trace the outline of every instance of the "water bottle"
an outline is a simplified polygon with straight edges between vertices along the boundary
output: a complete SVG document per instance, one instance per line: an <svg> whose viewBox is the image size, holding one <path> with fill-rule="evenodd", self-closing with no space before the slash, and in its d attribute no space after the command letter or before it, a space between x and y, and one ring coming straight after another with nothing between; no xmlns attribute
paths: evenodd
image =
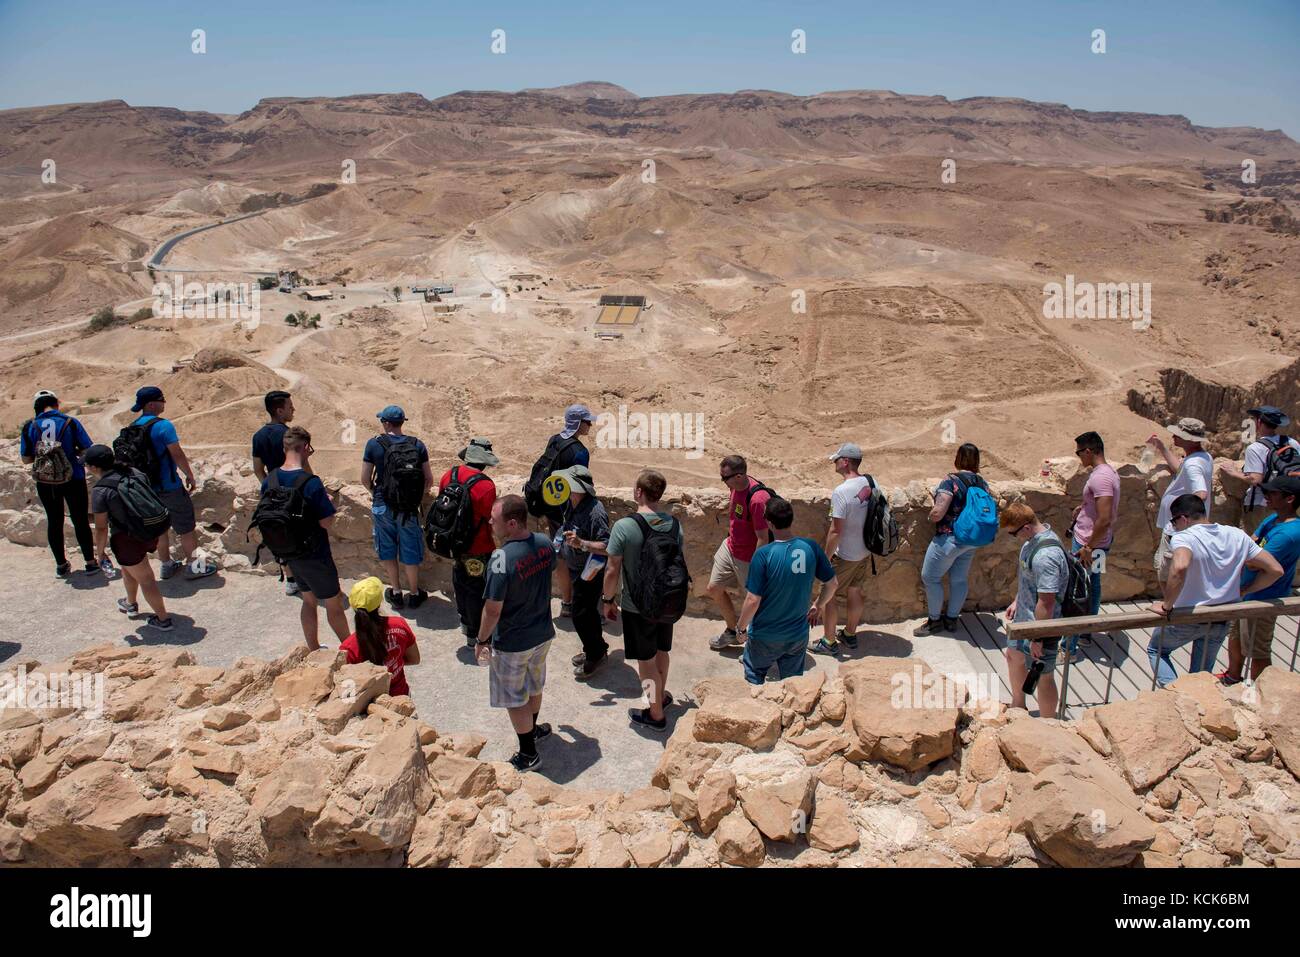
<svg viewBox="0 0 1300 957"><path fill-rule="evenodd" d="M1149 444L1144 446L1139 461L1139 469L1144 473L1149 473L1152 469L1155 463L1155 449Z"/></svg>
<svg viewBox="0 0 1300 957"><path fill-rule="evenodd" d="M1050 463L1050 459L1044 459L1040 471L1040 476L1043 478L1049 478L1051 473Z"/></svg>

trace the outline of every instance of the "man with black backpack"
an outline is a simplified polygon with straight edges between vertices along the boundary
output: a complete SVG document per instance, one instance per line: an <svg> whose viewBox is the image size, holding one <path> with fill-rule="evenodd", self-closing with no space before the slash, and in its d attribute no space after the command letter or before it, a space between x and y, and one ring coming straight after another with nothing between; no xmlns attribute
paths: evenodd
<svg viewBox="0 0 1300 957"><path fill-rule="evenodd" d="M709 642L710 648L716 651L743 646L744 639L737 632L737 610L727 588L734 587L743 592L748 575L750 561L759 544L759 536L765 533L767 542L774 540L765 519L766 504L776 495L761 482L748 476L746 459L739 455L730 455L721 460L719 476L729 492L728 511L728 534L715 552L707 592L726 622L724 630Z"/></svg>
<svg viewBox="0 0 1300 957"><path fill-rule="evenodd" d="M1017 596L1004 612L1008 621L1046 620L1061 617L1071 575L1071 562L1078 563L1049 526L1040 522L1031 508L1022 501L1007 506L998 517L1001 528L1021 545L1018 564L1019 571ZM1037 676L1034 691L1039 707L1039 717L1057 717L1058 693L1054 673L1058 652L1059 636L1037 640L1011 639L1005 651L1013 708L1026 708L1025 679L1032 673ZM1080 574L1086 579L1088 572L1081 570Z"/></svg>
<svg viewBox="0 0 1300 957"><path fill-rule="evenodd" d="M87 487L84 468L80 454L91 447L91 441L80 421L59 411L59 398L51 392L42 389L34 397L34 418L23 424L20 433L20 457L24 464L31 465L37 493L47 519L47 541L56 563L56 574L62 576L71 573L71 563L66 559L64 525L65 508L72 522L87 574L98 573L102 568L96 561L89 516Z"/></svg>
<svg viewBox="0 0 1300 957"><path fill-rule="evenodd" d="M550 536L554 542L563 517L564 505L547 503L543 491L543 483L554 473L575 465L590 466L590 452L579 439L589 433L596 418L586 405L574 404L565 409L563 431L551 436L542 454L535 462L523 490L523 495L530 515L546 519ZM560 587L562 617L571 617L573 610L573 585L566 564L559 563L555 571Z"/></svg>
<svg viewBox="0 0 1300 957"><path fill-rule="evenodd" d="M419 568L424 558L424 538L420 517L423 500L434 482L427 449L421 440L403 433L405 414L399 406L389 405L376 415L384 430L383 434L368 441L363 452L362 483L373 492L372 519L374 547L378 558L385 568L391 586L385 594L393 609L418 608L427 597L427 592L419 586ZM398 566L400 561L410 595L404 600Z"/></svg>
<svg viewBox="0 0 1300 957"><path fill-rule="evenodd" d="M259 482L265 480L268 471L278 468L285 462L283 437L293 419L295 410L290 393L282 390L272 390L264 396L264 405L270 420L252 436L252 464L254 473ZM285 593L290 596L298 594L298 585L292 575L287 575L284 585Z"/></svg>
<svg viewBox="0 0 1300 957"><path fill-rule="evenodd" d="M841 639L851 651L857 648L856 628L860 622L864 608L864 587L871 570L870 554L863 534L875 486L871 477L860 473L862 449L854 443L844 443L828 457L842 480L832 493L829 527L825 544L839 589L843 589L846 597L846 627L837 633L838 609L835 603L829 603L823 616L823 636L811 648L815 653L837 655Z"/></svg>
<svg viewBox="0 0 1300 957"><path fill-rule="evenodd" d="M1266 506L1262 485L1281 477L1300 477L1300 442L1280 431L1289 425L1291 420L1287 414L1275 406L1261 406L1247 411L1255 426L1255 439L1245 449L1243 466L1239 468L1234 464L1221 465L1220 471L1248 484L1243 503L1243 529L1252 535L1264 520L1274 513Z"/></svg>
<svg viewBox="0 0 1300 957"><path fill-rule="evenodd" d="M191 496L197 482L187 456L182 447L174 424L162 416L167 402L161 389L155 386L146 386L137 390L135 402L130 410L141 415L122 430L112 445L116 460L139 470L149 478L155 491L168 509L171 519L170 532L178 538L185 555L184 562L173 560L169 535L163 534L160 578L167 580L188 563L187 579L198 579L217 573L217 566L198 553L195 510ZM179 473L185 476L183 484Z"/></svg>
<svg viewBox="0 0 1300 957"><path fill-rule="evenodd" d="M294 425L286 430L284 437L285 461L282 466L269 472L262 484L262 493L250 524L260 532L263 541L258 548L267 547L278 560L287 565L298 583L303 601L300 618L306 644L311 651L319 649L317 605L324 604L328 623L342 644L350 634L337 568L332 557L328 529L333 523L336 510L320 478L311 473L308 463L313 451L310 432Z"/></svg>
<svg viewBox="0 0 1300 957"><path fill-rule="evenodd" d="M587 466L576 465L553 474L563 478L570 490L561 527L562 541L559 557L567 567L573 584L573 602L572 621L582 644L582 652L573 659L575 676L579 681L590 677L608 656L608 645L603 636L603 616L599 599L603 587L607 545L610 535L610 522L606 509L597 497L593 478Z"/></svg>
<svg viewBox="0 0 1300 957"><path fill-rule="evenodd" d="M435 553L453 560L452 583L461 629L472 648L478 639L484 599L485 575L488 561L495 547L491 525L492 508L497 496L495 485L483 470L499 463L489 439L477 436L457 454L464 464L450 468L441 476L438 495L429 510L425 526L426 543Z"/></svg>
<svg viewBox="0 0 1300 957"><path fill-rule="evenodd" d="M684 561L684 539L680 523L659 505L666 488L666 479L657 471L645 469L638 476L633 490L638 512L615 522L610 532L601 600L606 620L616 621L622 608L625 660L635 661L649 706L629 713L632 727L662 734L668 728L664 710L674 699L666 690L674 623L683 615L690 593L690 577Z"/></svg>

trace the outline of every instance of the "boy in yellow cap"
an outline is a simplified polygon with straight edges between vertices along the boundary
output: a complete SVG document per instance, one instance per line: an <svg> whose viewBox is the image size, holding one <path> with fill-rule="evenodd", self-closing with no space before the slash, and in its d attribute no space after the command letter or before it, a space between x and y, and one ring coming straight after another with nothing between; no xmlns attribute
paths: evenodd
<svg viewBox="0 0 1300 957"><path fill-rule="evenodd" d="M409 687L404 674L404 665L420 663L420 654L415 636L406 620L396 615L384 616L377 613L384 597L384 585L377 577L372 576L355 583L349 594L349 603L354 611L355 631L342 642L340 648L346 655L348 664L356 664L364 661L384 665L392 675L388 694L395 696L409 695Z"/></svg>

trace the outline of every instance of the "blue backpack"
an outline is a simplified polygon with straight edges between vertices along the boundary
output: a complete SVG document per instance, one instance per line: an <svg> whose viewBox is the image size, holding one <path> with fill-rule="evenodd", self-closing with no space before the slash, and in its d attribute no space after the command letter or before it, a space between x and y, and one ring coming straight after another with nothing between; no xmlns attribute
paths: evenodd
<svg viewBox="0 0 1300 957"><path fill-rule="evenodd" d="M994 542L998 529L998 516L997 505L982 478L972 473L956 473L955 478L964 493L964 500L960 511L953 524L954 539L959 545L982 547Z"/></svg>

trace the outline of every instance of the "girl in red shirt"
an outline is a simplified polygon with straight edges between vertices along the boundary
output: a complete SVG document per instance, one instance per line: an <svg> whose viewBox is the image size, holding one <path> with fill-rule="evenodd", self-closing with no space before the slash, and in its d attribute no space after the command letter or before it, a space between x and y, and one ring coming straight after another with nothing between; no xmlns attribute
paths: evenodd
<svg viewBox="0 0 1300 957"><path fill-rule="evenodd" d="M415 635L403 617L379 615L378 610L383 599L383 582L372 576L355 583L348 598L354 611L355 631L340 645L350 665L366 661L385 666L392 675L389 694L396 697L410 694L404 673L405 664L419 664L420 655Z"/></svg>

